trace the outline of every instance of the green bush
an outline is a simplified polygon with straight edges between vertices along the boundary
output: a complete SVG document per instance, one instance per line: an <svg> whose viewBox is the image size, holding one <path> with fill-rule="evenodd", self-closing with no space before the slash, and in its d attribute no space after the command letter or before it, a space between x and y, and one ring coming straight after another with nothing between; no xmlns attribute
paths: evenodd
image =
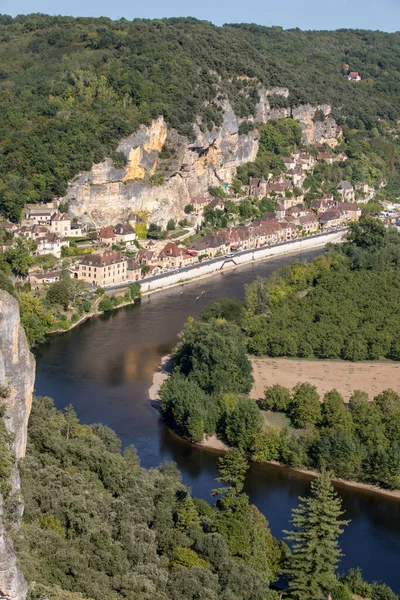
<svg viewBox="0 0 400 600"><path fill-rule="evenodd" d="M114 309L115 305L110 298L106 297L103 297L98 306L99 311L106 312L112 311Z"/></svg>

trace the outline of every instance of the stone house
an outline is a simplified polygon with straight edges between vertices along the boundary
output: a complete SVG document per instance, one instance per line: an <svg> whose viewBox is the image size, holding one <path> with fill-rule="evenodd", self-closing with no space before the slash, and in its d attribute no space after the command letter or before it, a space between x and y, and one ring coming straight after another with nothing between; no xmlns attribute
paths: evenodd
<svg viewBox="0 0 400 600"><path fill-rule="evenodd" d="M334 160L334 156L327 152L319 152L317 156L317 161L323 161L329 164L333 164Z"/></svg>
<svg viewBox="0 0 400 600"><path fill-rule="evenodd" d="M174 269L182 267L182 255L183 253L174 242L168 242L164 248L160 251L158 258L158 264L161 268Z"/></svg>
<svg viewBox="0 0 400 600"><path fill-rule="evenodd" d="M355 189L358 194L357 194L359 203L360 202L365 202L365 203L374 198L376 194L376 192L375 188L371 186L367 183L360 182L355 185Z"/></svg>
<svg viewBox="0 0 400 600"><path fill-rule="evenodd" d="M108 249L102 254L93 254L85 256L77 265L77 271L74 275L75 278L83 281L93 286L102 286L120 283L127 280L127 259L123 256L121 252L115 251Z"/></svg>
<svg viewBox="0 0 400 600"><path fill-rule="evenodd" d="M192 204L195 213L198 214L203 212L205 207L209 204L209 200L203 196L195 196L195 197L191 199L190 204Z"/></svg>
<svg viewBox="0 0 400 600"><path fill-rule="evenodd" d="M153 266L157 266L158 262L158 260L156 252L148 250L140 250L137 254L137 261L141 267L143 265Z"/></svg>
<svg viewBox="0 0 400 600"><path fill-rule="evenodd" d="M342 203L343 202L354 202L355 198L355 193L354 189L352 185L349 181L342 181L337 187L336 189L341 198Z"/></svg>
<svg viewBox="0 0 400 600"><path fill-rule="evenodd" d="M358 207L357 203L351 203L345 202L340 204L340 209L347 220L358 221L361 216L362 212L360 208Z"/></svg>
<svg viewBox="0 0 400 600"><path fill-rule="evenodd" d="M123 243L127 245L132 245L136 238L136 234L134 229L131 224L127 222L125 223L119 223L114 227L114 232L116 239L116 244Z"/></svg>
<svg viewBox="0 0 400 600"><path fill-rule="evenodd" d="M67 214L59 214L58 212L54 212L50 220L49 227L51 232L56 234L61 237L82 237L82 228L78 226L73 228L71 219L69 218Z"/></svg>
<svg viewBox="0 0 400 600"><path fill-rule="evenodd" d="M48 284L56 282L60 280L61 271L50 271L48 272L41 272L33 273L29 274L29 281L32 287L36 288L36 289L45 284Z"/></svg>
<svg viewBox="0 0 400 600"><path fill-rule="evenodd" d="M211 208L215 210L219 210L224 211L224 204L222 200L218 198L214 198L209 204Z"/></svg>
<svg viewBox="0 0 400 600"><path fill-rule="evenodd" d="M296 161L294 156L290 156L292 157L284 157L281 159L285 166L287 170L290 170L295 168L296 166Z"/></svg>
<svg viewBox="0 0 400 600"><path fill-rule="evenodd" d="M141 267L139 263L135 261L131 258L127 258L127 279L130 280L136 281L140 279L141 277Z"/></svg>
<svg viewBox="0 0 400 600"><path fill-rule="evenodd" d="M61 239L54 233L49 232L42 237L36 238L37 249L35 250L35 254L39 255L52 254L59 259L61 256L61 251L62 247L69 247L69 241Z"/></svg>
<svg viewBox="0 0 400 600"><path fill-rule="evenodd" d="M339 208L334 208L336 209L331 209L324 212L318 215L318 219L321 226L324 230L340 226L343 221L343 215Z"/></svg>
<svg viewBox="0 0 400 600"><path fill-rule="evenodd" d="M297 187L302 187L303 184L306 178L306 176L304 172L301 168L297 167L287 171L286 175L291 178L293 185Z"/></svg>
<svg viewBox="0 0 400 600"><path fill-rule="evenodd" d="M267 182L264 177L262 178L252 178L250 179L249 188L249 195L252 196L262 197L266 196L267 192Z"/></svg>
<svg viewBox="0 0 400 600"><path fill-rule="evenodd" d="M99 241L103 244L111 247L112 245L116 244L116 236L111 227L107 227L103 228L99 233Z"/></svg>
<svg viewBox="0 0 400 600"><path fill-rule="evenodd" d="M314 214L310 213L306 215L304 215L299 217L299 224L304 232L309 233L314 233L318 231L319 227L319 223Z"/></svg>

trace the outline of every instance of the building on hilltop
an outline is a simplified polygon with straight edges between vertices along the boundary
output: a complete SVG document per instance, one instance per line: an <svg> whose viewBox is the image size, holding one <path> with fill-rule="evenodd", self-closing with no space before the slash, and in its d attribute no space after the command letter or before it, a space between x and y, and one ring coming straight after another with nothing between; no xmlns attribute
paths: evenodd
<svg viewBox="0 0 400 600"><path fill-rule="evenodd" d="M354 81L356 82L361 81L361 77L358 72L355 72L353 71L348 74L348 80L350 81Z"/></svg>
<svg viewBox="0 0 400 600"><path fill-rule="evenodd" d="M127 259L123 256L121 252L115 251L108 249L102 254L93 254L85 256L77 265L77 270L74 274L74 278L81 280L93 286L103 286L113 284L121 283L128 279L127 274Z"/></svg>

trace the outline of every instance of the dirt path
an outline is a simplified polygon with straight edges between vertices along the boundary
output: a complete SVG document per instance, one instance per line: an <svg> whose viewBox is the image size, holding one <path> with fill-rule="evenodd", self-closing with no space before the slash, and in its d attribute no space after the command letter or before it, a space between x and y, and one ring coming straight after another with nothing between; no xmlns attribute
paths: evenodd
<svg viewBox="0 0 400 600"><path fill-rule="evenodd" d="M400 393L400 362L383 361L379 362L372 361L356 363L341 361L321 361L299 360L283 358L251 358L255 383L251 393L252 397L257 399L263 396L265 387L278 383L290 388L300 382L309 382L316 386L321 395L335 388L348 400L352 392L356 389L368 392L372 398L383 390L390 388Z"/></svg>

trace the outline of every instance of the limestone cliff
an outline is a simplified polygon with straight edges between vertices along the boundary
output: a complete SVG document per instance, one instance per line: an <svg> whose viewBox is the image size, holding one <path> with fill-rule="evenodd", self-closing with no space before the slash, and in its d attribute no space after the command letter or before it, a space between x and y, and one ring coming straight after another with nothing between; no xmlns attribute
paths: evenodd
<svg viewBox="0 0 400 600"><path fill-rule="evenodd" d="M0 384L10 390L4 401L5 409L4 419L7 430L13 434L13 449L16 461L14 466L12 479L13 491L18 493L20 484L17 461L25 455L27 436L27 427L31 406L35 372L35 362L28 345L24 331L20 323L19 309L17 301L4 291L0 290ZM15 600L24 600L26 596L27 586L23 576L18 567L12 543L8 536L2 519L3 509L3 500L0 494L0 590L5 596Z"/></svg>
<svg viewBox="0 0 400 600"><path fill-rule="evenodd" d="M110 158L92 167L91 171L79 174L69 185L68 192L64 200L68 200L70 215L89 225L100 227L125 220L131 212L143 211L148 213L150 221L165 226L169 219L182 219L184 208L193 196L205 194L209 186L231 183L238 166L255 160L258 149L258 134L256 130L248 135L239 135L239 121L228 100L214 101L222 108L223 125L210 132L202 132L198 124L194 125L196 139L192 142L168 128L162 116L154 120L149 127L142 126L136 133L121 141L117 150L126 157L126 167L116 170ZM254 122L266 122L272 119L292 117L298 120L303 130L303 141L308 144L327 143L333 147L337 142L336 122L329 117L330 109L328 105L313 107L308 105L295 108L270 108L270 96L281 96L287 99L289 95L288 88L275 88L268 90L259 88L260 99ZM159 154L165 143L174 148L174 155L166 160ZM316 112L320 109L326 117L324 121L314 119ZM157 172L157 180L152 177Z"/></svg>

